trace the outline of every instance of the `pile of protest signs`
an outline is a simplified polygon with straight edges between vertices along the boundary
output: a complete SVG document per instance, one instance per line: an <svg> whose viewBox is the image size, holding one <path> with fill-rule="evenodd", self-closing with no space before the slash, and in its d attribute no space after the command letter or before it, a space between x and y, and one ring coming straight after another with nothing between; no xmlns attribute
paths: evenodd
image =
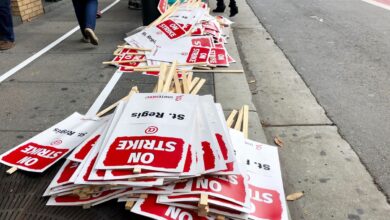
<svg viewBox="0 0 390 220"><path fill-rule="evenodd" d="M159 73L157 69L160 63L170 63L175 60L178 61L178 68L183 71L200 71L211 70L211 67L227 67L235 61L228 53L225 47L230 30L231 21L221 16L210 16L207 4L200 1L191 1L180 4L179 1L168 9L164 10L160 18L142 30L132 35L125 38L126 44L119 46L114 53L115 57L112 61L102 62L118 66L119 70L125 72L141 72L154 75ZM242 72L242 70L235 70L237 72ZM235 72L232 69L228 72ZM218 70L223 72L228 70Z"/></svg>
<svg viewBox="0 0 390 220"><path fill-rule="evenodd" d="M226 121L222 105L214 102L214 97L210 95L197 95L207 80L194 76L193 68L208 68L212 66L228 66L232 61L223 45L227 37L225 28L231 23L222 17L215 18L209 15L207 5L198 1L190 1L182 4L177 3L170 7L161 7L162 16L141 32L126 38L128 45L120 47L114 59L119 68L90 109L85 115L74 113L62 121L30 139L0 155L0 162L12 168L7 171L10 175L17 170L41 173L63 158L66 160L43 194L49 198L47 206L81 206L86 209L113 199L125 203L125 208L134 213L155 219L288 219L285 198L277 148L248 139L249 127L249 106L243 106L239 111L233 110ZM127 96L98 113L101 107L123 72L138 70L159 76L152 93L139 93L138 88L133 86ZM224 56L224 64L214 60Z"/></svg>

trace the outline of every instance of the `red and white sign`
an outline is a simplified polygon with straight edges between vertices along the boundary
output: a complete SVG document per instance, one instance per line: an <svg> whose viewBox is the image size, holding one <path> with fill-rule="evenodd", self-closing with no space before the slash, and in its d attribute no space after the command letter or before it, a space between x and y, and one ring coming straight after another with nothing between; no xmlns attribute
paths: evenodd
<svg viewBox="0 0 390 220"><path fill-rule="evenodd" d="M199 217L197 213L193 211L184 209L177 207L160 204L156 202L158 196L154 195L150 195L145 199L139 199L133 207L131 211L138 214L155 219L162 220L206 220L211 218Z"/></svg>
<svg viewBox="0 0 390 220"><path fill-rule="evenodd" d="M187 182L184 187L182 183L178 183L181 189L174 188L175 193L171 196L161 197L167 199L164 201L173 201L169 199L176 198L181 195L181 201L194 201L190 198L195 194L200 194L205 193L214 198L220 199L218 205L231 208L233 203L235 208L239 209L241 211L246 211L249 207L249 194L247 190L248 186L246 181L242 175L232 175L228 176L204 176L201 178L192 179Z"/></svg>
<svg viewBox="0 0 390 220"><path fill-rule="evenodd" d="M87 139L74 150L72 152L68 157L67 159L73 161L78 162L82 162L86 157L91 150L95 145L96 143L100 138L103 132L105 125L102 125L100 128L95 131L93 135L88 139Z"/></svg>
<svg viewBox="0 0 390 220"><path fill-rule="evenodd" d="M104 170L136 168L167 172L182 172L183 170L189 142L192 134L188 128L193 128L195 109L192 107L197 105L199 96L174 94L145 94L134 94L127 104L108 142L105 146L97 162L96 168ZM147 134L151 127L156 127L154 134Z"/></svg>
<svg viewBox="0 0 390 220"><path fill-rule="evenodd" d="M52 165L80 144L92 134L105 120L93 121L95 120L84 120L82 114L75 113L64 120L55 125L18 146L6 152L0 156L0 162L6 165L19 168L18 169L34 172L43 172Z"/></svg>
<svg viewBox="0 0 390 220"><path fill-rule="evenodd" d="M219 66L229 66L228 56L227 51L223 48L211 48L210 53L209 59L209 63L212 65Z"/></svg>
<svg viewBox="0 0 390 220"><path fill-rule="evenodd" d="M208 60L210 53L210 48L202 47L192 47L187 56L186 63L197 63L208 62Z"/></svg>
<svg viewBox="0 0 390 220"><path fill-rule="evenodd" d="M165 36L172 40L175 39L177 39L185 35L186 33L186 31L185 30L181 28L181 26L172 20L168 19L160 23L156 26Z"/></svg>
<svg viewBox="0 0 390 220"><path fill-rule="evenodd" d="M161 14L164 14L168 7L168 0L160 0L158 5L158 9Z"/></svg>
<svg viewBox="0 0 390 220"><path fill-rule="evenodd" d="M114 196L124 191L125 190L109 190L101 192L95 193L89 198L87 199L82 199L77 195L72 195L56 196L52 196L49 200L46 205L51 206L75 206L87 204L92 204L100 202L98 201L106 200L109 198Z"/></svg>
<svg viewBox="0 0 390 220"><path fill-rule="evenodd" d="M57 187L69 184L74 183L75 180L80 169L80 164L81 163L68 160L67 159L54 178L45 192L44 195L45 196L53 194L52 189L57 188Z"/></svg>
<svg viewBox="0 0 390 220"><path fill-rule="evenodd" d="M172 62L176 60L180 63L192 63L207 62L209 57L210 49L214 44L211 37L204 36L200 37L189 36L183 37L175 41L175 43L173 44L164 45L163 47L157 47L150 53L147 56L148 59L161 61L166 62Z"/></svg>
<svg viewBox="0 0 390 220"><path fill-rule="evenodd" d="M287 206L284 192L278 153L278 148L276 147L256 142L251 140L245 139L243 144L241 146L235 145L237 159L242 168L246 169L251 199L250 218L257 220L264 219L288 219L287 210Z"/></svg>

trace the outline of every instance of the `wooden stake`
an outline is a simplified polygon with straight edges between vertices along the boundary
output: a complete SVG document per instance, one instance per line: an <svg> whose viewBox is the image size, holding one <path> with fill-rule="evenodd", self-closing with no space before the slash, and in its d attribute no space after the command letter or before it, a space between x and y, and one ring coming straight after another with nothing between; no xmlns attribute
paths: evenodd
<svg viewBox="0 0 390 220"><path fill-rule="evenodd" d="M121 48L130 49L134 50L145 51L150 51L153 49L142 48L132 47L129 45L119 45L116 47Z"/></svg>
<svg viewBox="0 0 390 220"><path fill-rule="evenodd" d="M245 137L246 138L248 138L249 122L249 107L248 105L244 105L243 108L243 125L242 130Z"/></svg>
<svg viewBox="0 0 390 220"><path fill-rule="evenodd" d="M81 207L83 207L83 209L87 209L91 208L91 203L87 204L85 204Z"/></svg>
<svg viewBox="0 0 390 220"><path fill-rule="evenodd" d="M228 117L227 121L226 119L227 127L230 128L231 128L234 121L234 119L238 112L237 110L232 110L232 111Z"/></svg>
<svg viewBox="0 0 390 220"><path fill-rule="evenodd" d="M125 209L130 211L134 205L136 203L133 201L127 201L125 205Z"/></svg>
<svg viewBox="0 0 390 220"><path fill-rule="evenodd" d="M189 85L190 92L200 80L200 78L199 77L195 77L193 81L190 81L190 87Z"/></svg>
<svg viewBox="0 0 390 220"><path fill-rule="evenodd" d="M177 65L177 61L174 61L172 64L172 65L168 74L165 79L165 82L162 92L169 92L170 84L171 86L172 79L177 70L176 69Z"/></svg>
<svg viewBox="0 0 390 220"><path fill-rule="evenodd" d="M137 167L133 169L133 173L136 174L138 174L142 172L142 169L138 167Z"/></svg>
<svg viewBox="0 0 390 220"><path fill-rule="evenodd" d="M131 53L115 53L112 55L119 56L124 55L122 56L131 55L142 56L146 54L142 53L135 53L129 52Z"/></svg>
<svg viewBox="0 0 390 220"><path fill-rule="evenodd" d="M160 66L160 70L158 82L157 87L157 92L161 92L163 88L165 79L166 72L168 68L167 69L167 64L163 63Z"/></svg>
<svg viewBox="0 0 390 220"><path fill-rule="evenodd" d="M182 78L182 79L184 94L189 94L190 91L189 86L189 81L186 75L184 74Z"/></svg>
<svg viewBox="0 0 390 220"><path fill-rule="evenodd" d="M200 196L200 199L198 205L198 215L202 217L206 217L208 212L209 212L208 199L208 195L204 193L203 192Z"/></svg>
<svg viewBox="0 0 390 220"><path fill-rule="evenodd" d="M204 85L206 81L205 79L201 79L199 82L194 88L191 92L192 95L196 95L200 90L203 85Z"/></svg>
<svg viewBox="0 0 390 220"><path fill-rule="evenodd" d="M140 59L138 60L121 61L105 61L101 63L103 64L109 65L122 64L126 64L135 63L146 62L146 59Z"/></svg>
<svg viewBox="0 0 390 220"><path fill-rule="evenodd" d="M16 167L12 167L5 172L10 175L17 171L19 169Z"/></svg>
<svg viewBox="0 0 390 220"><path fill-rule="evenodd" d="M216 219L217 220L225 220L225 216L218 215Z"/></svg>
<svg viewBox="0 0 390 220"><path fill-rule="evenodd" d="M188 82L191 82L193 78L193 72L187 72ZM185 73L184 71L183 75Z"/></svg>
<svg viewBox="0 0 390 220"><path fill-rule="evenodd" d="M144 193L143 192L140 196L141 199L146 199L148 196L148 194Z"/></svg>
<svg viewBox="0 0 390 220"><path fill-rule="evenodd" d="M179 80L178 75L176 70L173 78L174 79L175 91L177 93L182 93L182 91Z"/></svg>
<svg viewBox="0 0 390 220"><path fill-rule="evenodd" d="M243 112L243 107L242 107L239 112L239 113L234 129L240 131L241 131L242 124Z"/></svg>
<svg viewBox="0 0 390 220"><path fill-rule="evenodd" d="M134 94L139 92L137 86L133 86L131 90L128 95L124 97L115 103L106 108L98 113L96 116L99 117L103 116L105 114L113 109L119 105L120 101L126 101Z"/></svg>

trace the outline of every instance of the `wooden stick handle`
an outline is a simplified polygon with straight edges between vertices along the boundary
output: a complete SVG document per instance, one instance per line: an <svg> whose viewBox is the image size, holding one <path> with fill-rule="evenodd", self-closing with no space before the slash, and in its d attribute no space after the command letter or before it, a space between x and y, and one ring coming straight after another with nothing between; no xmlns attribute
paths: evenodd
<svg viewBox="0 0 390 220"><path fill-rule="evenodd" d="M226 119L227 127L230 128L231 128L233 124L235 116L237 115L238 111L236 110L232 110L232 111L228 117L227 121Z"/></svg>
<svg viewBox="0 0 390 220"><path fill-rule="evenodd" d="M100 117L102 116L113 109L118 106L121 101L127 101L133 94L138 93L138 89L136 86L132 88L129 94L113 104L101 111L95 116Z"/></svg>
<svg viewBox="0 0 390 220"><path fill-rule="evenodd" d="M248 132L249 130L249 107L248 105L244 105L243 108L243 123L242 130L245 137L246 138L248 138L249 134Z"/></svg>
<svg viewBox="0 0 390 220"><path fill-rule="evenodd" d="M204 85L206 81L205 79L201 79L199 82L194 88L191 92L192 96L193 95L199 94L198 93L203 85Z"/></svg>
<svg viewBox="0 0 390 220"><path fill-rule="evenodd" d="M150 51L153 49L142 48L132 47L128 45L119 45L116 47L121 48L130 49L134 50L145 51Z"/></svg>
<svg viewBox="0 0 390 220"><path fill-rule="evenodd" d="M169 92L169 90L174 74L176 74L177 61L174 61L172 64L172 65L168 74L165 80L165 82L162 92Z"/></svg>
<svg viewBox="0 0 390 220"><path fill-rule="evenodd" d="M10 175L16 172L18 169L17 167L12 167L5 172Z"/></svg>
<svg viewBox="0 0 390 220"><path fill-rule="evenodd" d="M239 112L238 116L234 129L240 131L241 131L242 126L243 112L244 111L243 108L244 107L242 107Z"/></svg>

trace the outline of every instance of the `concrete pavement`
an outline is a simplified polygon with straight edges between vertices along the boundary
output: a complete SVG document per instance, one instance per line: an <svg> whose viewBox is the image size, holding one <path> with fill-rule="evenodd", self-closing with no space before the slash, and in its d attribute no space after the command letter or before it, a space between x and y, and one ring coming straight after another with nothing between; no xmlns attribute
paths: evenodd
<svg viewBox="0 0 390 220"><path fill-rule="evenodd" d="M103 65L100 62L113 59L112 53L118 44L122 43L126 33L142 25L140 11L127 10L127 1L121 1L98 20L96 33L100 39L99 48L80 42L81 34L77 32L66 39L47 53L0 84L0 103L5 103L0 105L0 153L20 143L61 120L76 111L82 113L86 112L114 72L115 68ZM9 177L5 175L6 166L0 166L0 219L124 219L144 219L125 210L124 205L113 201L88 210L83 210L79 207L46 207L47 198L41 198L43 192L57 171L61 163L59 163L43 174L31 174L18 172ZM43 16L29 23L22 24L15 27L17 43L14 49L0 53L0 74L4 73L32 55L77 25L71 2L63 2L56 9L53 5L50 11ZM215 74L205 73L195 75L208 80L199 93L204 94L213 94L217 102L221 103L227 115L232 109L238 109L245 104L250 105L250 137L261 142L267 141L254 105L251 100L251 94L244 74ZM131 87L137 85L141 92L150 92L156 82L156 78L139 74L124 74L104 105L109 105L127 94ZM243 69L233 35L228 45L228 51L238 62L231 68L238 69ZM99 8L103 8L114 1L102 0Z"/></svg>
<svg viewBox="0 0 390 220"><path fill-rule="evenodd" d="M279 137L284 143L284 147L279 149L286 194L301 191L305 192L304 197L299 200L288 203L292 219L388 219L390 215L390 207L384 194L377 188L372 177L360 161L358 156L349 144L343 139L333 121L328 118L322 106L318 102L288 59L275 43L271 36L257 20L253 11L244 0L239 0L240 13L235 19L234 33L246 71L247 78L253 94L252 98L262 121L268 141L272 143L274 137ZM268 3L261 9L271 14L275 12L267 7ZM265 1L248 1L254 4L261 4ZM274 4L274 0L268 4Z"/></svg>
<svg viewBox="0 0 390 220"><path fill-rule="evenodd" d="M340 133L351 145L388 199L390 194L390 152L388 135L390 130L389 76L390 72L390 42L389 38L390 28L389 24L390 16L390 11L358 0L354 1L347 0L333 1L285 0L266 1L248 0L256 15L274 38L276 42L284 52L325 110L330 119L339 127ZM376 1L381 2L389 3L389 1Z"/></svg>

